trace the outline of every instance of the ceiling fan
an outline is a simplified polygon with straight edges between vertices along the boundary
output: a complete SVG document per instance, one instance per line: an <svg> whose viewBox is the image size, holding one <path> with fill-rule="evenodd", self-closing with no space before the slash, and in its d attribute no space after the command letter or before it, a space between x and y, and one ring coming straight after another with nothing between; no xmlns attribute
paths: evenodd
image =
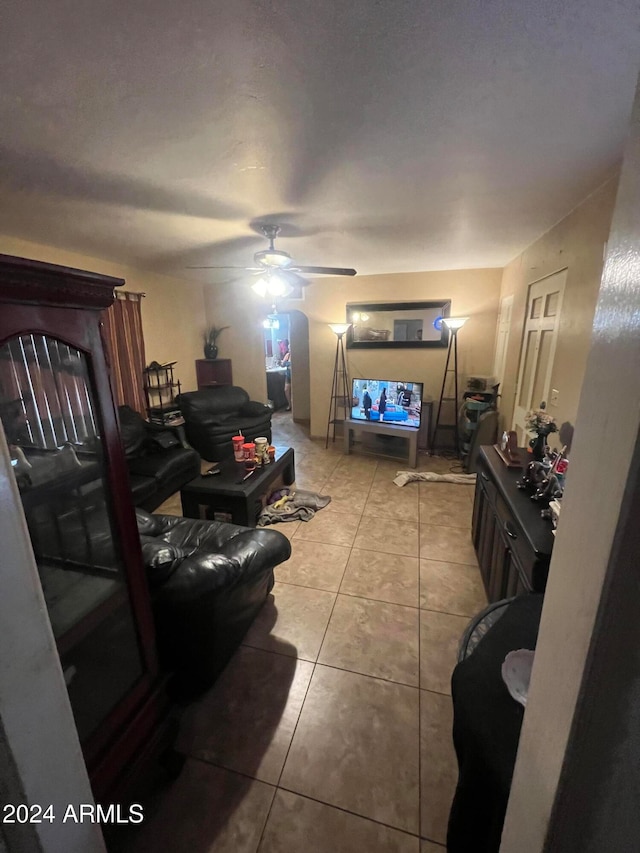
<svg viewBox="0 0 640 853"><path fill-rule="evenodd" d="M292 288L307 287L310 283L300 273L307 275L356 276L356 270L351 268L343 268L300 265L286 252L275 248L274 242L280 230L280 226L266 223L259 226L265 238L269 241L269 247L254 254L255 267L227 266L202 266L188 267L192 269L238 269L260 276L257 282L253 285L253 289L262 296L284 296Z"/></svg>

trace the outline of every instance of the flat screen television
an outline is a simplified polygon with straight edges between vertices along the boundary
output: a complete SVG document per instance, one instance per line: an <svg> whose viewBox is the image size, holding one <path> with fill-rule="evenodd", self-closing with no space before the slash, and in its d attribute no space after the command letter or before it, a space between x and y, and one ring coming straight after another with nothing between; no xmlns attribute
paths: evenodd
<svg viewBox="0 0 640 853"><path fill-rule="evenodd" d="M354 379L352 383L352 399L351 418L418 428L420 424L423 383L380 379Z"/></svg>

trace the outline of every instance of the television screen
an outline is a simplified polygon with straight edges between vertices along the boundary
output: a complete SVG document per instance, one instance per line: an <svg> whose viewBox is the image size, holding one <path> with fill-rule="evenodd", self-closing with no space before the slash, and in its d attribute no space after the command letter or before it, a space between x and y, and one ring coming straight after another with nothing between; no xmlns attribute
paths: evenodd
<svg viewBox="0 0 640 853"><path fill-rule="evenodd" d="M351 418L418 428L420 426L421 406L423 391L423 383L378 379L354 379L352 385L352 401Z"/></svg>

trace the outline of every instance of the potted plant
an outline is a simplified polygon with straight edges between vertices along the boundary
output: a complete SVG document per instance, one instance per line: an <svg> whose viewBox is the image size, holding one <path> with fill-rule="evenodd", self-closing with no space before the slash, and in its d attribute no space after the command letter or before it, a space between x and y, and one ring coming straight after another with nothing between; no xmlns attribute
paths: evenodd
<svg viewBox="0 0 640 853"><path fill-rule="evenodd" d="M218 353L217 340L219 336L224 330L229 328L229 326L215 327L217 326L210 326L203 332L204 352L205 359L216 360Z"/></svg>

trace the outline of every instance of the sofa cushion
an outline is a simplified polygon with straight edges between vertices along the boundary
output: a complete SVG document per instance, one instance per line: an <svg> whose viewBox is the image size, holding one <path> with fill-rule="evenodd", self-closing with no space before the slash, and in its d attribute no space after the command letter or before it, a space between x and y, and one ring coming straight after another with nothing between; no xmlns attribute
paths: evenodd
<svg viewBox="0 0 640 853"><path fill-rule="evenodd" d="M158 481L165 481L182 473L186 467L190 467L195 452L189 449L180 448L175 450L167 451L161 454L154 454L128 459L129 472L134 475L151 477Z"/></svg>
<svg viewBox="0 0 640 853"><path fill-rule="evenodd" d="M136 412L128 406L123 405L118 407L121 435L125 450L125 454L128 459L142 452L147 439L147 425L143 418Z"/></svg>
<svg viewBox="0 0 640 853"><path fill-rule="evenodd" d="M157 488L157 482L153 476L143 476L135 475L130 473L130 486L133 498L134 505L144 502L156 492Z"/></svg>
<svg viewBox="0 0 640 853"><path fill-rule="evenodd" d="M236 386L220 386L222 387L183 393L176 399L186 420L190 418L200 419L201 416L222 415L237 411L250 399L248 394L243 388Z"/></svg>
<svg viewBox="0 0 640 853"><path fill-rule="evenodd" d="M189 434L203 435L217 442L220 436L226 438L230 441L231 437L237 435L239 430L245 435L252 432L254 436L260 434L259 429L271 430L271 422L270 415L261 419L244 417L237 414L218 423L208 423L206 426L201 424L193 425Z"/></svg>
<svg viewBox="0 0 640 853"><path fill-rule="evenodd" d="M160 452L181 446L178 438L174 432L167 430L165 431L159 431L150 433L146 443L146 450L151 453L156 452Z"/></svg>

